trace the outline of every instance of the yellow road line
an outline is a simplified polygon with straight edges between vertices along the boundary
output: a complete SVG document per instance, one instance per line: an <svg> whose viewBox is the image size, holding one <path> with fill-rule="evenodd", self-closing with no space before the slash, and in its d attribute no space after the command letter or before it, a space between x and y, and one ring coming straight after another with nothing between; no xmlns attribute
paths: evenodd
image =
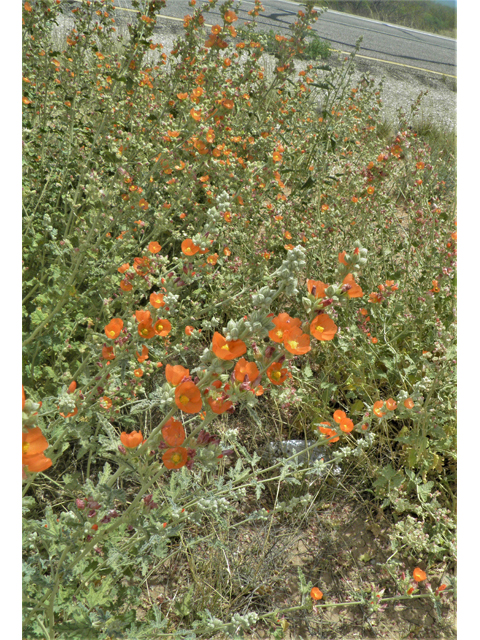
<svg viewBox="0 0 480 640"><path fill-rule="evenodd" d="M395 62L362 55L356 53L356 57L375 61L402 67L407 68L418 70L434 74L452 78L456 79L457 76L422 68ZM157 18L183 22L183 18L179 18L167 16L159 14ZM130 12L137 13L137 11L132 9L120 7L115 6L114 9L124 11ZM339 50L332 49L332 51L341 53L349 56L351 52L347 52ZM204 26L211 27L214 26L204 22Z"/></svg>
<svg viewBox="0 0 480 640"><path fill-rule="evenodd" d="M457 79L457 76L452 75L441 72L437 72L432 70L418 67L396 62L366 56L358 54L354 57L362 58L393 65L400 66L407 68L424 71L430 73L431 73ZM349 55L352 52L347 52L334 49L331 50L337 52L344 54Z"/></svg>

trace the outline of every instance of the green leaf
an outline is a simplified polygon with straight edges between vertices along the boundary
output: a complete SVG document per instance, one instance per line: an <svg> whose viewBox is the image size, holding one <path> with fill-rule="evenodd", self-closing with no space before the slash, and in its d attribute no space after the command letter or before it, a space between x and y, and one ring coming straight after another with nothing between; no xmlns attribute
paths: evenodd
<svg viewBox="0 0 480 640"><path fill-rule="evenodd" d="M354 404L351 406L350 411L353 413L358 413L363 411L364 407L364 403L360 400L356 400Z"/></svg>
<svg viewBox="0 0 480 640"><path fill-rule="evenodd" d="M304 366L302 370L305 378L310 378L314 375L313 374L312 370L309 364L307 362L306 366Z"/></svg>
<svg viewBox="0 0 480 640"><path fill-rule="evenodd" d="M299 189L302 190L306 189L314 185L315 183L315 182L310 175L307 180L305 182Z"/></svg>

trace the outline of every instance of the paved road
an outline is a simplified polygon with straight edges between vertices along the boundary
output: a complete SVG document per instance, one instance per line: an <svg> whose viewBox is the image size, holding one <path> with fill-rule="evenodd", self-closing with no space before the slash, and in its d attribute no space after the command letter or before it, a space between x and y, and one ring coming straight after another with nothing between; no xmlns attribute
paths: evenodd
<svg viewBox="0 0 480 640"><path fill-rule="evenodd" d="M397 65L404 65L431 71L437 74L456 76L456 44L455 40L380 22L327 10L314 25L313 29L321 37L330 42L333 49L351 52L359 36L364 36L359 54L369 58L391 62ZM257 21L262 30L274 29L280 33L288 31L289 25L295 21L296 14L301 7L297 4L286 0L261 0L265 10L259 17ZM189 6L188 0L167 0L166 8L159 13L159 20L173 18L170 22L180 24L185 15L193 12L193 8ZM115 0L119 15L123 14L127 20L131 17L131 0ZM254 3L244 0L239 13L240 22L251 19L247 12L253 7ZM213 9L206 16L206 22L210 24L218 23L220 14L218 9ZM197 7L203 1L198 0Z"/></svg>

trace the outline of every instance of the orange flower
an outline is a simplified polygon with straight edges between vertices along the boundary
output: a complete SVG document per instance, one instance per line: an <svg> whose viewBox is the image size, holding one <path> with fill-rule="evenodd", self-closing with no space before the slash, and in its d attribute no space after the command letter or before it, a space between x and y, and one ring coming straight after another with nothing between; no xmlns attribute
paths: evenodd
<svg viewBox="0 0 480 640"><path fill-rule="evenodd" d="M120 282L120 287L123 291L128 292L132 290L134 288L133 287L129 280L125 279Z"/></svg>
<svg viewBox="0 0 480 640"><path fill-rule="evenodd" d="M397 404L395 400L393 398L389 398L386 402L386 408L390 411L392 411L396 409L397 408Z"/></svg>
<svg viewBox="0 0 480 640"><path fill-rule="evenodd" d="M380 418L384 416L386 414L380 410L384 407L384 402L381 400L378 401L373 404L373 412L376 416Z"/></svg>
<svg viewBox="0 0 480 640"><path fill-rule="evenodd" d="M438 293L440 290L438 285L438 281L436 280L432 280L432 288L430 291L434 293Z"/></svg>
<svg viewBox="0 0 480 640"><path fill-rule="evenodd" d="M143 441L143 437L141 432L134 431L129 434L122 432L120 436L121 441L123 445L127 448L133 449L138 447Z"/></svg>
<svg viewBox="0 0 480 640"><path fill-rule="evenodd" d="M155 331L152 325L152 321L150 320L145 322L140 322L138 326L138 333L141 337L145 339L149 339L155 336Z"/></svg>
<svg viewBox="0 0 480 640"><path fill-rule="evenodd" d="M302 332L301 327L296 326L284 332L284 347L291 353L297 355L302 355L311 350L310 341L310 336Z"/></svg>
<svg viewBox="0 0 480 640"><path fill-rule="evenodd" d="M218 258L218 254L216 253L207 257L207 263L208 263L213 266L217 263Z"/></svg>
<svg viewBox="0 0 480 640"><path fill-rule="evenodd" d="M413 571L413 578L417 583L426 580L427 576L427 574L422 570L418 567L416 567Z"/></svg>
<svg viewBox="0 0 480 640"><path fill-rule="evenodd" d="M233 10L229 10L225 12L224 17L225 22L230 23L231 23L235 22L238 18L238 17Z"/></svg>
<svg viewBox="0 0 480 640"><path fill-rule="evenodd" d="M162 428L162 435L166 443L170 447L177 447L183 444L186 436L185 431L181 422L174 419L175 418L170 418Z"/></svg>
<svg viewBox="0 0 480 640"><path fill-rule="evenodd" d="M72 381L69 386L67 390L67 393L70 394L74 392L77 386L77 385L76 381Z"/></svg>
<svg viewBox="0 0 480 640"><path fill-rule="evenodd" d="M38 472L43 471L52 466L52 461L43 453L48 446L48 442L42 433L39 427L30 428L26 433L22 433L22 467L26 467L29 472Z"/></svg>
<svg viewBox="0 0 480 640"><path fill-rule="evenodd" d="M345 412L341 410L336 410L333 415L334 420L339 424L343 421L342 420L346 419L347 417Z"/></svg>
<svg viewBox="0 0 480 640"><path fill-rule="evenodd" d="M137 359L139 363L143 363L146 359L148 359L149 354L149 350L146 345L142 345L142 351L141 355L137 350L136 353Z"/></svg>
<svg viewBox="0 0 480 640"><path fill-rule="evenodd" d="M193 119L197 121L201 120L201 116L202 114L201 110L196 110L192 108L190 111L190 114Z"/></svg>
<svg viewBox="0 0 480 640"><path fill-rule="evenodd" d="M156 293L152 293L150 296L150 303L153 307L157 309L161 307L165 306L164 298L163 294Z"/></svg>
<svg viewBox="0 0 480 640"><path fill-rule="evenodd" d="M208 153L208 149L206 145L203 141L199 140L196 140L194 144L195 149L202 155L206 155Z"/></svg>
<svg viewBox="0 0 480 640"><path fill-rule="evenodd" d="M344 250L338 254L338 259L340 263L346 266L348 266L347 262L345 260L346 251Z"/></svg>
<svg viewBox="0 0 480 640"><path fill-rule="evenodd" d="M451 239L455 241L457 241L457 231L456 231L451 234Z"/></svg>
<svg viewBox="0 0 480 640"><path fill-rule="evenodd" d="M396 157L400 157L400 156L402 152L402 148L397 144L391 147L391 153Z"/></svg>
<svg viewBox="0 0 480 640"><path fill-rule="evenodd" d="M374 193L375 189L373 186L369 186L367 189L367 193L371 195Z"/></svg>
<svg viewBox="0 0 480 640"><path fill-rule="evenodd" d="M291 318L288 313L281 313L276 317L271 320L275 324L275 328L269 331L269 336L271 340L277 343L282 343L283 341L284 332L296 326L300 328L301 320L297 318Z"/></svg>
<svg viewBox="0 0 480 640"><path fill-rule="evenodd" d="M410 398L408 398L404 400L404 405L407 409L411 409L414 407L414 403L412 399Z"/></svg>
<svg viewBox="0 0 480 640"><path fill-rule="evenodd" d="M363 296L363 292L360 286L356 283L352 274L348 274L343 281L343 285L349 285L350 288L347 291L347 295L351 298L357 298Z"/></svg>
<svg viewBox="0 0 480 640"><path fill-rule="evenodd" d="M188 93L186 92L184 93L178 93L177 96L178 99L183 100L187 98L188 97Z"/></svg>
<svg viewBox="0 0 480 640"><path fill-rule="evenodd" d="M135 257L134 260L134 264L133 266L137 274L141 276L145 276L149 273L150 265L150 259L147 257Z"/></svg>
<svg viewBox="0 0 480 640"><path fill-rule="evenodd" d="M310 593L311 597L315 600L320 600L323 598L323 594L321 590L316 587L313 587Z"/></svg>
<svg viewBox="0 0 480 640"><path fill-rule="evenodd" d="M279 385L283 383L286 379L289 373L287 369L282 367L281 363L277 362L273 362L268 368L266 372L269 379L274 385Z"/></svg>
<svg viewBox="0 0 480 640"><path fill-rule="evenodd" d="M187 462L188 458L188 454L187 450L183 447L175 447L167 450L162 457L162 461L167 469L174 470L178 469L184 466Z"/></svg>
<svg viewBox="0 0 480 640"><path fill-rule="evenodd" d="M149 252L153 253L154 254L158 253L161 249L161 247L158 242L154 241L156 242L150 242L148 248Z"/></svg>
<svg viewBox="0 0 480 640"><path fill-rule="evenodd" d="M354 428L354 424L352 420L346 417L340 421L339 427L343 432L350 433Z"/></svg>
<svg viewBox="0 0 480 640"><path fill-rule="evenodd" d="M165 336L169 334L172 328L171 323L166 319L158 319L153 328L156 334L161 336Z"/></svg>
<svg viewBox="0 0 480 640"><path fill-rule="evenodd" d="M32 11L32 7L31 6L28 2L29 1L25 2L24 6L24 10L28 12L30 12Z"/></svg>
<svg viewBox="0 0 480 640"><path fill-rule="evenodd" d="M232 109L234 105L234 101L229 99L224 99L221 104L226 108L228 109Z"/></svg>
<svg viewBox="0 0 480 640"><path fill-rule="evenodd" d="M109 324L105 326L105 331L107 338L112 339L117 338L121 331L123 327L123 321L118 318L113 318Z"/></svg>
<svg viewBox="0 0 480 640"><path fill-rule="evenodd" d="M112 407L112 403L113 404L111 399L105 396L99 399L99 403L102 408L105 409L109 409Z"/></svg>
<svg viewBox="0 0 480 640"><path fill-rule="evenodd" d="M144 373L142 369L140 368L138 368L134 370L134 376L138 378L141 377L143 377Z"/></svg>
<svg viewBox="0 0 480 640"><path fill-rule="evenodd" d="M167 364L165 370L166 378L169 383L175 387L182 382L183 378L188 378L190 375L189 369L187 369L180 365L171 366L170 364Z"/></svg>
<svg viewBox="0 0 480 640"><path fill-rule="evenodd" d="M321 298L326 297L325 289L328 288L329 285L322 282L313 280L307 279L307 286L309 293L313 295L317 299ZM315 289L315 293L313 293L314 287Z"/></svg>
<svg viewBox="0 0 480 640"><path fill-rule="evenodd" d="M152 321L151 315L150 311L146 310L137 310L134 315L138 323L151 323Z"/></svg>
<svg viewBox="0 0 480 640"><path fill-rule="evenodd" d="M317 340L324 341L332 340L337 332L338 328L330 317L326 314L318 314L312 321L310 325L310 332Z"/></svg>
<svg viewBox="0 0 480 640"><path fill-rule="evenodd" d="M245 354L247 350L246 344L241 340L235 340L227 341L225 337L219 333L215 331L212 341L212 350L217 357L222 360L232 360Z"/></svg>
<svg viewBox="0 0 480 640"><path fill-rule="evenodd" d="M196 246L191 239L187 239L182 242L181 247L182 252L186 255L189 256L196 254L200 249L200 247Z"/></svg>
<svg viewBox="0 0 480 640"><path fill-rule="evenodd" d="M383 296L380 294L376 292L373 292L369 294L369 300L367 300L371 303L381 303L383 299Z"/></svg>
<svg viewBox="0 0 480 640"><path fill-rule="evenodd" d="M249 381L252 382L259 376L259 371L256 363L246 361L245 358L241 358L236 364L234 369L235 379L241 382L244 382L246 376L248 376Z"/></svg>
<svg viewBox="0 0 480 640"><path fill-rule="evenodd" d="M227 248L229 247L225 247L223 250L224 255L229 256L231 255L231 251Z"/></svg>
<svg viewBox="0 0 480 640"><path fill-rule="evenodd" d="M223 401L221 397L216 399L209 397L207 401L210 407L215 414L221 414L229 410L232 406L232 402L227 400L228 401Z"/></svg>
<svg viewBox="0 0 480 640"><path fill-rule="evenodd" d="M130 268L130 264L129 263L125 263L122 265L117 270L118 272L122 274Z"/></svg>
<svg viewBox="0 0 480 640"><path fill-rule="evenodd" d="M200 412L202 405L201 393L197 386L192 382L188 381L182 383L176 387L175 394L175 402L178 408L187 413L193 414Z"/></svg>
<svg viewBox="0 0 480 640"><path fill-rule="evenodd" d="M318 430L329 438L329 442L330 444L338 441L339 437L333 429L329 428L331 423L327 422L323 422L318 425Z"/></svg>
<svg viewBox="0 0 480 640"><path fill-rule="evenodd" d="M188 336L192 335L192 334L195 330L196 329L192 326L188 325L185 328L185 334Z"/></svg>

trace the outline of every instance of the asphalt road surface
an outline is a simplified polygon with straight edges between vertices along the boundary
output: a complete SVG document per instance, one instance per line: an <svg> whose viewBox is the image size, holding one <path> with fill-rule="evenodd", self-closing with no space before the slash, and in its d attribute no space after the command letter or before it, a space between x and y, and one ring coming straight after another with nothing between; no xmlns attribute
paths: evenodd
<svg viewBox="0 0 480 640"><path fill-rule="evenodd" d="M456 76L456 40L406 28L332 11L328 11L320 16L313 29L321 38L327 40L333 49L348 52L353 51L356 42L360 36L364 37L358 55L407 68L411 67L432 72L432 75ZM265 11L261 13L257 20L260 29L268 31L272 29L280 33L288 33L289 25L294 22L301 5L285 0L262 0ZM193 13L193 8L189 6L188 0L167 0L167 6L158 15L159 22L170 20L171 26L175 23L181 27L184 15ZM117 13L122 22L132 20L134 16L130 0L116 0ZM238 25L251 20L247 12L254 7L254 3L244 0L238 13L239 17ZM220 23L220 14L218 9L212 9L205 17L208 24ZM203 4L201 0L197 0L197 7Z"/></svg>

